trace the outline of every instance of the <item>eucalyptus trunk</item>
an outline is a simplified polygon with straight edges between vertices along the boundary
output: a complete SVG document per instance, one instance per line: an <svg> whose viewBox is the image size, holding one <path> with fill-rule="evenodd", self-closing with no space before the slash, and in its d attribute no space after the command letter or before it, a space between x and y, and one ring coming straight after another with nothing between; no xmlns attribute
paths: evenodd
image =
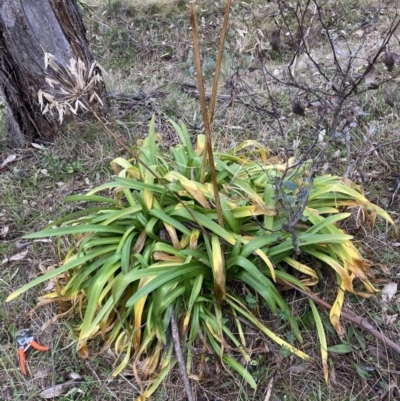
<svg viewBox="0 0 400 401"><path fill-rule="evenodd" d="M90 53L85 29L76 0L0 0L0 88L6 108L7 128L7 138L12 147L21 147L32 141L52 140L59 132L61 128L55 120L46 115L42 115L37 95L39 90L45 86L44 52L54 55L57 61L64 65L68 65L71 58L80 58L89 66L93 60ZM104 88L99 88L100 95L104 96Z"/></svg>

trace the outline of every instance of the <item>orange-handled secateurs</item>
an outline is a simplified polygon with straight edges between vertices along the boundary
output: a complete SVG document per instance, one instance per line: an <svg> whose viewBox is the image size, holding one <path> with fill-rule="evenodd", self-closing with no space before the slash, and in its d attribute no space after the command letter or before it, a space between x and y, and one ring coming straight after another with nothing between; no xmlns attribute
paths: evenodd
<svg viewBox="0 0 400 401"><path fill-rule="evenodd" d="M40 345L36 340L34 336L29 329L24 329L18 331L16 335L17 346L17 350L19 361L20 367L22 372L26 377L28 374L26 363L26 353L30 346L39 351L44 352L48 351L50 348L46 346Z"/></svg>

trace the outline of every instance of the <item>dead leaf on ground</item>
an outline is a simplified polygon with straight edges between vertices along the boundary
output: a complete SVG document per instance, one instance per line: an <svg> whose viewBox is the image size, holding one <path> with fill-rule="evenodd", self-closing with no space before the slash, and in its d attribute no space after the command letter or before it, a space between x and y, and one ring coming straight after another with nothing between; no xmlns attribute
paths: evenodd
<svg viewBox="0 0 400 401"><path fill-rule="evenodd" d="M50 373L50 371L46 369L41 369L43 370L38 370L33 376L34 379L39 379L48 377Z"/></svg>
<svg viewBox="0 0 400 401"><path fill-rule="evenodd" d="M15 155L11 155L7 157L0 166L0 169L2 169L7 166L7 165L15 160L17 156Z"/></svg>
<svg viewBox="0 0 400 401"><path fill-rule="evenodd" d="M30 243L28 242L24 242L26 243L18 241L15 243L15 247L18 249L20 249L25 248L25 247L30 245Z"/></svg>
<svg viewBox="0 0 400 401"><path fill-rule="evenodd" d="M82 376L77 373L73 372L71 372L70 371L69 376L72 380L78 380L82 379Z"/></svg>
<svg viewBox="0 0 400 401"><path fill-rule="evenodd" d="M51 264L48 266L45 265L45 262L50 262L53 260L44 260L46 261L41 261L38 266L39 270L43 273L46 273L50 271L51 270L55 269L58 265L56 264Z"/></svg>
<svg viewBox="0 0 400 401"><path fill-rule="evenodd" d="M273 379L274 381L273 377L272 377L269 382L266 395L264 401L269 401L271 397L272 393L273 383Z"/></svg>
<svg viewBox="0 0 400 401"><path fill-rule="evenodd" d="M32 147L36 148L40 150L46 150L46 147L42 146L44 145L33 143L31 143Z"/></svg>
<svg viewBox="0 0 400 401"><path fill-rule="evenodd" d="M392 325L393 324L397 321L398 315L399 314L389 315L387 313L383 313L382 316L383 321L388 325Z"/></svg>
<svg viewBox="0 0 400 401"><path fill-rule="evenodd" d="M12 281L16 275L17 275L19 271L19 267L17 267L10 278L10 281Z"/></svg>
<svg viewBox="0 0 400 401"><path fill-rule="evenodd" d="M43 292L49 292L53 291L56 285L56 283L57 279L55 278L49 280L46 286L43 290Z"/></svg>
<svg viewBox="0 0 400 401"><path fill-rule="evenodd" d="M293 375L302 373L310 368L310 364L305 363L301 363L301 364L294 365L292 366L288 369L288 373L293 374Z"/></svg>
<svg viewBox="0 0 400 401"><path fill-rule="evenodd" d="M25 251L18 253L14 255L9 258L9 261L16 261L24 259L28 252L28 250L25 250Z"/></svg>
<svg viewBox="0 0 400 401"><path fill-rule="evenodd" d="M329 372L329 384L334 387L338 385L337 376L336 378L336 373L335 368L333 363L330 367Z"/></svg>
<svg viewBox="0 0 400 401"><path fill-rule="evenodd" d="M69 390L70 386L67 384L58 384L58 385L46 389L42 391L39 395L41 398L48 399L59 397L64 394Z"/></svg>
<svg viewBox="0 0 400 401"><path fill-rule="evenodd" d="M1 228L0 231L0 237L5 237L9 231L9 227L7 226L5 226Z"/></svg>
<svg viewBox="0 0 400 401"><path fill-rule="evenodd" d="M394 282L389 282L391 283L386 284L383 289L382 292L382 302L390 302L390 301L393 297L396 294L398 285Z"/></svg>

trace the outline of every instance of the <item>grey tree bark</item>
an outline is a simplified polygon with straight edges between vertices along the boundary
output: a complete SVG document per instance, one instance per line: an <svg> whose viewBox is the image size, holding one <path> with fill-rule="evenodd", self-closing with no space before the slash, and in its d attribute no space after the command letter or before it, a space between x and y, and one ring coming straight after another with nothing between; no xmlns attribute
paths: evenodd
<svg viewBox="0 0 400 401"><path fill-rule="evenodd" d="M45 87L44 52L53 54L61 64L68 65L71 58L80 58L89 66L93 60L89 50L86 33L76 0L0 0L0 88L6 105L8 138L12 147L22 147L32 140L51 139L60 132L60 126L51 118L42 115L37 96L39 89Z"/></svg>

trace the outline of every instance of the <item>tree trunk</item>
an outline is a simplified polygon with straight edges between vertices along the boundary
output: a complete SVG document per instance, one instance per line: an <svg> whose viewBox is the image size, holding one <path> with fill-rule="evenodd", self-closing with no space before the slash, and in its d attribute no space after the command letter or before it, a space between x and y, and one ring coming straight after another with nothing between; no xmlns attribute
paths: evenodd
<svg viewBox="0 0 400 401"><path fill-rule="evenodd" d="M35 140L52 139L60 131L60 127L54 118L42 114L38 100L38 91L45 87L44 52L52 54L60 64L65 65L69 64L71 58L79 58L85 62L86 66L90 66L93 60L89 51L85 28L81 18L76 0L0 0L0 88L5 102L7 114L7 128L9 143L16 148ZM104 88L99 88L100 93L104 95Z"/></svg>

